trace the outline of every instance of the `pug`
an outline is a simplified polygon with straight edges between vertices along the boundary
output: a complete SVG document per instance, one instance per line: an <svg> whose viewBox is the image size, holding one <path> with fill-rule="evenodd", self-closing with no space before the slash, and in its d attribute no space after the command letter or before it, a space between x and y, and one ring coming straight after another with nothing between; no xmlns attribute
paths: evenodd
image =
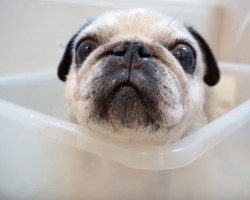
<svg viewBox="0 0 250 200"><path fill-rule="evenodd" d="M173 18L157 12L143 9L133 9L111 12L107 13L85 24L70 40L58 68L58 76L62 81L66 81L65 95L70 107L72 121L97 134L137 143L144 144L160 145L173 143L190 134L208 122L209 108L206 96L210 87L216 85L220 78L220 72L213 54L207 43L197 31Z"/></svg>

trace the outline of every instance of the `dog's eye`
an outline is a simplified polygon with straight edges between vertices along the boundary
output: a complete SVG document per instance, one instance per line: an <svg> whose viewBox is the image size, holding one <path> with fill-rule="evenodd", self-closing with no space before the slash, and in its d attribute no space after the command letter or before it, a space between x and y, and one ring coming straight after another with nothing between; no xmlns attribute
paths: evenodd
<svg viewBox="0 0 250 200"><path fill-rule="evenodd" d="M81 42L81 43L77 45L76 52L76 60L77 64L82 64L84 61L89 55L97 46L97 44L94 40L90 39L87 39Z"/></svg>
<svg viewBox="0 0 250 200"><path fill-rule="evenodd" d="M194 72L195 68L195 55L193 49L190 49L192 48L188 46L183 44L178 44L177 47L176 45L172 51L172 53L179 62L183 68L186 72L192 74Z"/></svg>

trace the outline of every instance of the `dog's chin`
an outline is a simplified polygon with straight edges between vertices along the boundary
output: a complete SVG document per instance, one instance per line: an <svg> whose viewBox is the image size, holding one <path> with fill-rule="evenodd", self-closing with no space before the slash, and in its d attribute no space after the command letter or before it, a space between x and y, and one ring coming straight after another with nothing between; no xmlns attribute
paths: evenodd
<svg viewBox="0 0 250 200"><path fill-rule="evenodd" d="M116 86L109 90L107 88L106 93L108 90L108 95L100 96L96 102L93 111L93 116L95 120L102 124L107 124L117 131L121 129L131 129L135 130L139 128L146 128L155 131L160 128L159 123L160 115L157 111L155 107L155 103L153 103L151 98L149 94L142 92L141 93L141 89L130 82L126 82L115 85Z"/></svg>

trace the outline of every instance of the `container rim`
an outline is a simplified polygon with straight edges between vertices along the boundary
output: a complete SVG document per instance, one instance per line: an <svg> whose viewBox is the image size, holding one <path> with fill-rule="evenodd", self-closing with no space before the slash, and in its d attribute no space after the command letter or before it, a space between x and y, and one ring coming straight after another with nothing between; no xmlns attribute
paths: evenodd
<svg viewBox="0 0 250 200"><path fill-rule="evenodd" d="M250 122L250 100L244 103L193 133L177 142L173 144L161 146L153 146L137 144L129 144L118 141L114 142L111 140L105 140L95 137L87 130L82 131L82 130L78 125L55 118L9 102L0 99L0 116L13 120L31 127L42 135L54 139L59 142L71 146L75 148L113 161L132 168L148 170L167 170L179 168L190 164L234 132Z"/></svg>

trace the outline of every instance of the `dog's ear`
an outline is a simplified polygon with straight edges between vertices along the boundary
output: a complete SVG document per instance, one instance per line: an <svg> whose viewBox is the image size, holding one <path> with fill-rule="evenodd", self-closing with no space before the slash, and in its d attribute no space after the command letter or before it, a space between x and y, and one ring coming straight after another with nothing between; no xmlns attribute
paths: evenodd
<svg viewBox="0 0 250 200"><path fill-rule="evenodd" d="M203 54L203 61L205 62L206 68L205 74L204 77L204 82L209 86L213 86L217 84L219 82L220 78L220 71L216 60L209 46L199 33L196 31L191 27L187 27L189 31L195 39L196 39Z"/></svg>
<svg viewBox="0 0 250 200"><path fill-rule="evenodd" d="M70 68L70 67L72 63L72 50L74 41L78 34L78 33L76 34L71 38L66 47L64 54L58 67L58 69L57 74L60 80L65 81L66 81L66 76L68 75Z"/></svg>

